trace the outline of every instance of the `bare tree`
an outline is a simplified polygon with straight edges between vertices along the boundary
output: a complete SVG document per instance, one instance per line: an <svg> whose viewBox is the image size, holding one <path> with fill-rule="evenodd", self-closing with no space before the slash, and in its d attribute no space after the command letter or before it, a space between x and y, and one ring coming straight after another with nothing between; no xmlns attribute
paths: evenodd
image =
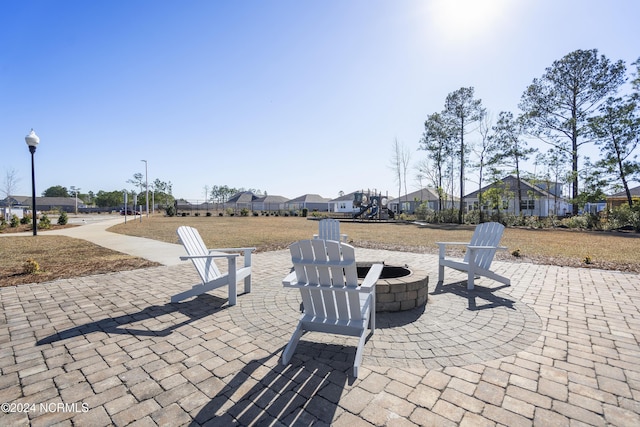
<svg viewBox="0 0 640 427"><path fill-rule="evenodd" d="M410 153L405 146L396 139L394 141L390 168L394 171L396 181L398 182L398 195L399 203L401 200L401 195L403 184L405 191L405 196L407 193L407 173L409 166L411 156Z"/></svg>
<svg viewBox="0 0 640 427"><path fill-rule="evenodd" d="M401 157L402 169L404 184L404 190L406 196L408 194L407 187L407 172L410 164L411 154L409 150L403 145L401 151Z"/></svg>
<svg viewBox="0 0 640 427"><path fill-rule="evenodd" d="M390 166L394 173L395 179L398 184L398 198L399 202L398 213L400 213L401 207L401 203L402 177L402 147L400 143L396 137L393 144L391 161Z"/></svg>
<svg viewBox="0 0 640 427"><path fill-rule="evenodd" d="M12 197L15 193L18 183L20 179L17 175L17 171L14 169L10 169L6 171L5 178L3 183L3 187L0 191L4 194L8 204L9 210L9 214L11 217Z"/></svg>
<svg viewBox="0 0 640 427"><path fill-rule="evenodd" d="M478 198L479 220L480 223L484 222L482 209L483 203L483 196L482 191L485 167L491 164L490 156L489 155L491 147L491 140L490 136L491 124L491 116L484 110L483 110L481 119L479 121L479 132L481 137L479 145L475 147L474 151L477 157L476 167L478 168Z"/></svg>

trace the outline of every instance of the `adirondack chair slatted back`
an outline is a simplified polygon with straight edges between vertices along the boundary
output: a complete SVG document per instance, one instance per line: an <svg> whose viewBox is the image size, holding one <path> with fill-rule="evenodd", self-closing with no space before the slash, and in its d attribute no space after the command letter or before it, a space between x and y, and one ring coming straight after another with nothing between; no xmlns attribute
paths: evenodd
<svg viewBox="0 0 640 427"><path fill-rule="evenodd" d="M305 314L312 314L320 318L339 320L361 320L362 316L354 249L352 246L335 241L316 239L311 240L304 240L291 244L290 251L298 283L307 283L311 285L317 285L321 287L300 287ZM352 288L355 292L337 292L331 288L346 288Z"/></svg>
<svg viewBox="0 0 640 427"><path fill-rule="evenodd" d="M187 226L180 226L177 231L177 233L181 242L190 256L204 256L210 254L199 233L195 228ZM219 269L212 258L194 258L192 261L203 282L206 283L221 276Z"/></svg>
<svg viewBox="0 0 640 427"><path fill-rule="evenodd" d="M319 239L341 241L340 228L340 222L335 219L328 218L319 221L319 225L318 236Z"/></svg>
<svg viewBox="0 0 640 427"><path fill-rule="evenodd" d="M476 228L469 244L469 246L491 246L495 247L499 246L500 241L503 234L504 228L502 224L494 222L480 223ZM488 250L476 251L476 256L475 265L484 269L489 269L493 260L496 250ZM464 261L468 263L469 261L469 251L467 251L465 255Z"/></svg>

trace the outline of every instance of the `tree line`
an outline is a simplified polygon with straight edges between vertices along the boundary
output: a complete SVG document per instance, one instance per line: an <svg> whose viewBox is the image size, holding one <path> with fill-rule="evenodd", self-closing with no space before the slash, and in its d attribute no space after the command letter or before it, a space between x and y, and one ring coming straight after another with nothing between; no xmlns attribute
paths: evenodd
<svg viewBox="0 0 640 427"><path fill-rule="evenodd" d="M474 87L463 87L446 96L443 110L427 116L418 148L427 152L427 157L418 167L420 174L430 180L439 195L439 208L443 208L447 196L457 188L460 198L457 222L463 222L465 186L469 169L478 173L478 190L484 186L485 181L496 182L505 172L515 174L519 186L521 177L534 178L523 170L523 164L533 156L537 165L542 165L541 178L548 182L565 182L570 184L573 215L578 214L579 206L585 202L601 200L607 190L624 189L630 207L633 203L628 183L640 180L640 164L636 159L636 149L640 141L640 58L633 63L635 70L631 72L631 91L622 95L618 94L628 78L624 61L620 60L613 62L594 49L571 52L547 68L542 76L534 79L521 96L518 114L501 110L495 123L479 98L475 98ZM582 154L587 143L599 148L600 158L592 160ZM528 141L533 139L544 142L548 149L542 152L528 146ZM515 189L520 206L523 194L521 188ZM396 142L394 146L396 160L401 159ZM480 138L471 139L471 132L477 133ZM482 207L482 192L478 196Z"/></svg>

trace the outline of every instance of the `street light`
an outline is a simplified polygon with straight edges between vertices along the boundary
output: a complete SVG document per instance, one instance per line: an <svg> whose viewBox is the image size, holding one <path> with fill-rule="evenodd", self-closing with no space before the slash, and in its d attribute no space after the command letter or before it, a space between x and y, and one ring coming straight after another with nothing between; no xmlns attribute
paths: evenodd
<svg viewBox="0 0 640 427"><path fill-rule="evenodd" d="M81 189L74 186L70 186L70 188L75 194L75 215L79 214L78 213L78 191Z"/></svg>
<svg viewBox="0 0 640 427"><path fill-rule="evenodd" d="M140 160L145 163L145 182L146 194L145 198L146 202L146 215L148 219L149 217L149 207L148 192L148 167L147 160Z"/></svg>
<svg viewBox="0 0 640 427"><path fill-rule="evenodd" d="M32 206L33 228L33 236L37 235L36 205L35 175L34 156L37 147L39 143L39 137L35 133L33 129L31 129L30 133L24 138L29 148L31 155L32 186Z"/></svg>

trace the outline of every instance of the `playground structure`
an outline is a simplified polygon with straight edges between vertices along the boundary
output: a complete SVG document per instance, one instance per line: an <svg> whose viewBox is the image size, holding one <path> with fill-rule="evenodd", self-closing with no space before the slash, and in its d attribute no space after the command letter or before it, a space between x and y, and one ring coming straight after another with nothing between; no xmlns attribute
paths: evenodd
<svg viewBox="0 0 640 427"><path fill-rule="evenodd" d="M387 208L388 196L383 196L382 193L372 192L368 189L366 193L364 191L354 193L354 200L353 205L360 210L353 214L353 218L363 218L371 220L386 220L394 218L394 213Z"/></svg>

